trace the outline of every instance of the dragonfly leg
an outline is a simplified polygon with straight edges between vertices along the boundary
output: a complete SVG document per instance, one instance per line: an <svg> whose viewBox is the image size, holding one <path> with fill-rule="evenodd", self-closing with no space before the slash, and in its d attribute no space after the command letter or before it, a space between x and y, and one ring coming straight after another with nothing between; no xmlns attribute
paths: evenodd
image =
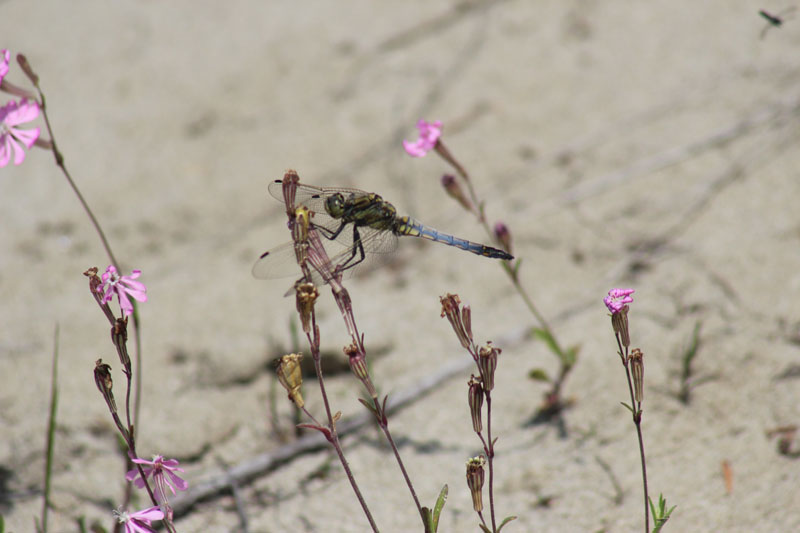
<svg viewBox="0 0 800 533"><path fill-rule="evenodd" d="M337 268L342 271L354 267L363 261L364 261L366 256L362 241L357 226L354 225L353 230L353 240L354 244L352 248L350 257L344 262L339 264ZM354 261L358 252L359 258Z"/></svg>
<svg viewBox="0 0 800 533"><path fill-rule="evenodd" d="M327 230L330 234L330 236L326 237L330 240L333 240L337 238L344 228L347 222L343 221L342 222L336 231L331 232L331 230Z"/></svg>
<svg viewBox="0 0 800 533"><path fill-rule="evenodd" d="M345 223L342 223L336 231L332 230L321 225L313 225L326 239L330 240L334 240L341 232L344 227Z"/></svg>

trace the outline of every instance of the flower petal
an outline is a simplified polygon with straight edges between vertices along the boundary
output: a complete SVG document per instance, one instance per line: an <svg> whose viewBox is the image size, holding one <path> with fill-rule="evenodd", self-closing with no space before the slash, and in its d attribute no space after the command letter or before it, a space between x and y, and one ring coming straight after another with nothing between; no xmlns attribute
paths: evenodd
<svg viewBox="0 0 800 533"><path fill-rule="evenodd" d="M2 134L0 137L0 167L3 167L7 165L11 157L12 148L10 142L10 134Z"/></svg>
<svg viewBox="0 0 800 533"><path fill-rule="evenodd" d="M169 476L171 481L171 485L172 485L179 490L183 491L188 488L188 482L180 477L171 470L166 470ZM173 492L174 495L174 489Z"/></svg>
<svg viewBox="0 0 800 533"><path fill-rule="evenodd" d="M0 81L1 83L4 77L8 72L9 70L10 51L6 49L0 50L3 57L0 61Z"/></svg>
<svg viewBox="0 0 800 533"><path fill-rule="evenodd" d="M164 514L158 505L153 507L141 510L134 513L130 514L131 518L136 518L142 520L150 521L155 520L161 520L164 518Z"/></svg>
<svg viewBox="0 0 800 533"><path fill-rule="evenodd" d="M14 126L28 122L29 122L37 118L39 114L39 107L37 102L31 102L26 99L22 99L19 103L13 102L16 105L8 111L5 121L9 126Z"/></svg>
<svg viewBox="0 0 800 533"><path fill-rule="evenodd" d="M10 144L11 148L13 148L14 156L14 165L20 165L24 161L25 157L25 153L23 149L11 135L7 135L7 144Z"/></svg>
<svg viewBox="0 0 800 533"><path fill-rule="evenodd" d="M133 306L130 301L125 291L123 290L116 291L120 303L120 307L124 314L129 316L133 314Z"/></svg>
<svg viewBox="0 0 800 533"><path fill-rule="evenodd" d="M28 149L32 148L36 140L40 134L40 129L39 127L29 130L24 130L16 128L11 128L11 132L13 136L24 144Z"/></svg>

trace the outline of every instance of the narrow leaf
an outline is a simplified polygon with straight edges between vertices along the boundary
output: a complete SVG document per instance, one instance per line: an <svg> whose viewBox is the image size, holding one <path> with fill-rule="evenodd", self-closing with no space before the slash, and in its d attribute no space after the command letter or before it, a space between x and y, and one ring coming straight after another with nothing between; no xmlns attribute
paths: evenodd
<svg viewBox="0 0 800 533"><path fill-rule="evenodd" d="M575 345L568 348L565 353L563 359L565 364L571 367L576 363L578 354L580 350L580 345Z"/></svg>
<svg viewBox="0 0 800 533"><path fill-rule="evenodd" d="M563 357L557 344L555 340L552 336L549 331L539 328L533 328L532 332L535 338L537 338L545 343L550 351L556 355L561 359Z"/></svg>
<svg viewBox="0 0 800 533"><path fill-rule="evenodd" d="M378 417L378 414L373 404L362 398L359 398L358 401L364 405L374 416Z"/></svg>
<svg viewBox="0 0 800 533"><path fill-rule="evenodd" d="M434 508L433 515L433 520L434 532L438 531L438 527L440 515L448 496L448 486L446 483L441 490Z"/></svg>
<svg viewBox="0 0 800 533"><path fill-rule="evenodd" d="M497 529L497 532L499 533L504 526L508 523L516 519L518 517L514 516L509 516L504 519L501 523Z"/></svg>
<svg viewBox="0 0 800 533"><path fill-rule="evenodd" d="M549 377L544 369L536 368L529 371L528 376L531 379L536 380L534 381L551 382Z"/></svg>

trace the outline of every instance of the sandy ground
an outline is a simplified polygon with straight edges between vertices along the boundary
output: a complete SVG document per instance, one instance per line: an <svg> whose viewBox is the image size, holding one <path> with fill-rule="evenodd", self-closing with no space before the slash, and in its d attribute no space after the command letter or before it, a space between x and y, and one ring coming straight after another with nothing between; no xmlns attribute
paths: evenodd
<svg viewBox="0 0 800 533"><path fill-rule="evenodd" d="M651 493L679 505L665 531L800 531L800 461L779 454L769 429L799 423L800 250L798 118L800 21L789 21L760 40L759 7L779 12L785 4L734 0L628 2L624 1L350 2L40 2L0 1L0 47L26 53L43 81L57 138L66 160L126 269L141 268L150 298L142 311L144 392L139 451L181 458L189 484L197 485L280 445L270 418L270 397L276 397L282 431L291 429L291 407L276 386L267 361L289 349L294 300L281 298L291 280L255 281L249 271L259 253L288 239L281 205L266 194L267 183L294 167L306 183L355 187L380 192L400 209L439 229L486 242L482 229L442 192L437 180L449 167L434 155L412 160L400 148L420 117L445 121L445 142L470 171L492 221L502 219L511 227L523 281L565 344L581 344L580 359L563 392L576 403L564 416L566 435L552 425L528 425L545 389L525 376L534 367L554 372L558 365L542 344L518 335L537 323L494 262L429 242L402 241L394 263L348 282L360 328L375 356L373 371L382 393L396 394L465 354L439 313L438 295L453 291L472 305L475 336L503 347L494 395L498 515L519 515L506 532L642 531L640 469L633 424L622 406L627 390L602 297L614 285L636 288L631 317L633 341L646 355L645 437ZM78 516L107 527L124 489L112 422L91 378L96 358L113 365L118 388L124 381L108 338L107 324L87 292L84 269L108 264L98 239L49 154L37 149L19 166L0 169L0 432L0 508L11 532L32 531L41 507L43 460L54 330L60 328L59 406L50 530L76 532ZM443 483L451 487L440 531L477 531L464 480L464 461L479 451L466 408L467 369L392 418L391 426L423 503L431 506ZM304 455L238 489L249 532L369 530L335 459L324 451ZM421 531L411 500L378 432L368 429L345 439L346 453L382 531ZM241 531L233 498L227 493L201 503L177 520L178 531ZM349 340L329 293L318 304L324 349L333 358ZM345 373L329 381L333 407L348 416L361 414L359 385ZM702 324L690 403L677 401L681 362L697 324ZM309 409L322 413L319 395L307 391ZM729 464L732 484L726 488L722 464ZM16 68L8 79L25 82Z"/></svg>

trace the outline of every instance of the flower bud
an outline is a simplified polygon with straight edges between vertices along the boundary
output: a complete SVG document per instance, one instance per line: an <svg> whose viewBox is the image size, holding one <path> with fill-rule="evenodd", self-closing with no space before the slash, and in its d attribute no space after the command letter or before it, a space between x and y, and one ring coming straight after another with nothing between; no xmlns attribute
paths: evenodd
<svg viewBox="0 0 800 533"><path fill-rule="evenodd" d="M641 403L643 400L643 354L641 350L637 348L634 348L629 357L630 365L634 388L635 398L636 402Z"/></svg>
<svg viewBox="0 0 800 533"><path fill-rule="evenodd" d="M511 235L510 231L506 225L502 222L497 222L494 227L494 235L498 242L502 244L503 249L509 253L513 252L512 251L511 246Z"/></svg>
<svg viewBox="0 0 800 533"><path fill-rule="evenodd" d="M302 327L303 331L307 334L311 332L311 319L315 302L319 295L317 288L313 283L300 281L295 285L296 293L296 307L301 319Z"/></svg>
<svg viewBox="0 0 800 533"><path fill-rule="evenodd" d="M464 306L463 311L459 308L461 302L459 296L447 293L444 297L440 297L440 301L442 305L441 317L447 317L457 336L463 347L469 350L472 344L471 321L471 312L468 306Z"/></svg>
<svg viewBox="0 0 800 533"><path fill-rule="evenodd" d="M471 414L474 431L478 434L480 434L482 430L482 406L484 398L484 393L480 377L472 375L468 383L468 402Z"/></svg>
<svg viewBox="0 0 800 533"><path fill-rule="evenodd" d="M467 484L471 493L473 503L473 507L476 512L482 512L483 508L482 499L482 489L484 482L484 472L485 458L481 455L470 459L466 463L466 474Z"/></svg>
<svg viewBox="0 0 800 533"><path fill-rule="evenodd" d="M483 382L483 389L490 392L494 387L494 376L497 365L498 356L501 352L500 348L493 347L490 341L485 346L480 348L477 362Z"/></svg>
<svg viewBox="0 0 800 533"><path fill-rule="evenodd" d="M468 211L473 212L474 210L472 203L469 201L459 183L453 175L446 174L441 177L441 183L447 194L456 200L463 207Z"/></svg>
<svg viewBox="0 0 800 533"><path fill-rule="evenodd" d="M301 205L301 206L296 207L294 215L294 223L292 229L292 237L294 242L299 243L306 242L308 239L308 234L310 225L311 211L306 207Z"/></svg>
<svg viewBox="0 0 800 533"><path fill-rule="evenodd" d="M280 382L288 392L289 398L295 403L298 408L302 408L304 405L301 389L302 381L302 375L300 363L302 359L302 354L293 354L281 356L277 370L277 375Z"/></svg>
<svg viewBox="0 0 800 533"><path fill-rule="evenodd" d="M102 287L103 283L100 277L97 275L98 271L97 267L92 267L83 273L83 274L89 278L89 284L90 292L113 327L115 323L115 318L107 302L105 301Z"/></svg>
<svg viewBox="0 0 800 533"><path fill-rule="evenodd" d="M372 398L377 398L377 392L371 381L366 361L366 356L363 351L361 351L355 343L354 343L344 348L344 352L348 357L348 362L353 373L364 385Z"/></svg>
<svg viewBox="0 0 800 533"><path fill-rule="evenodd" d="M286 172L282 180L282 191L285 204L287 208L287 214L291 217L293 217L293 212L289 209L295 209L295 204L296 192L299 181L299 176L295 170L289 169Z"/></svg>
<svg viewBox="0 0 800 533"><path fill-rule="evenodd" d="M34 86L38 86L39 77L33 70L28 61L25 55L18 53L16 57L18 63L21 68L25 74L33 84Z"/></svg>
<svg viewBox="0 0 800 533"><path fill-rule="evenodd" d="M127 317L123 318L117 318L111 329L111 336L112 342L117 350L121 363L125 369L129 369L130 365L130 359L127 350L127 326L128 320Z"/></svg>
<svg viewBox="0 0 800 533"><path fill-rule="evenodd" d="M102 363L102 359L97 359L94 371L94 377L97 388L103 396L112 414L116 414L117 410L112 390L113 386L113 382L110 371L111 369L110 365Z"/></svg>
<svg viewBox="0 0 800 533"><path fill-rule="evenodd" d="M621 344L627 348L630 346L630 340L628 322L627 316L629 307L626 305L617 312L613 313L611 317L612 321L612 326L615 334L619 335Z"/></svg>

